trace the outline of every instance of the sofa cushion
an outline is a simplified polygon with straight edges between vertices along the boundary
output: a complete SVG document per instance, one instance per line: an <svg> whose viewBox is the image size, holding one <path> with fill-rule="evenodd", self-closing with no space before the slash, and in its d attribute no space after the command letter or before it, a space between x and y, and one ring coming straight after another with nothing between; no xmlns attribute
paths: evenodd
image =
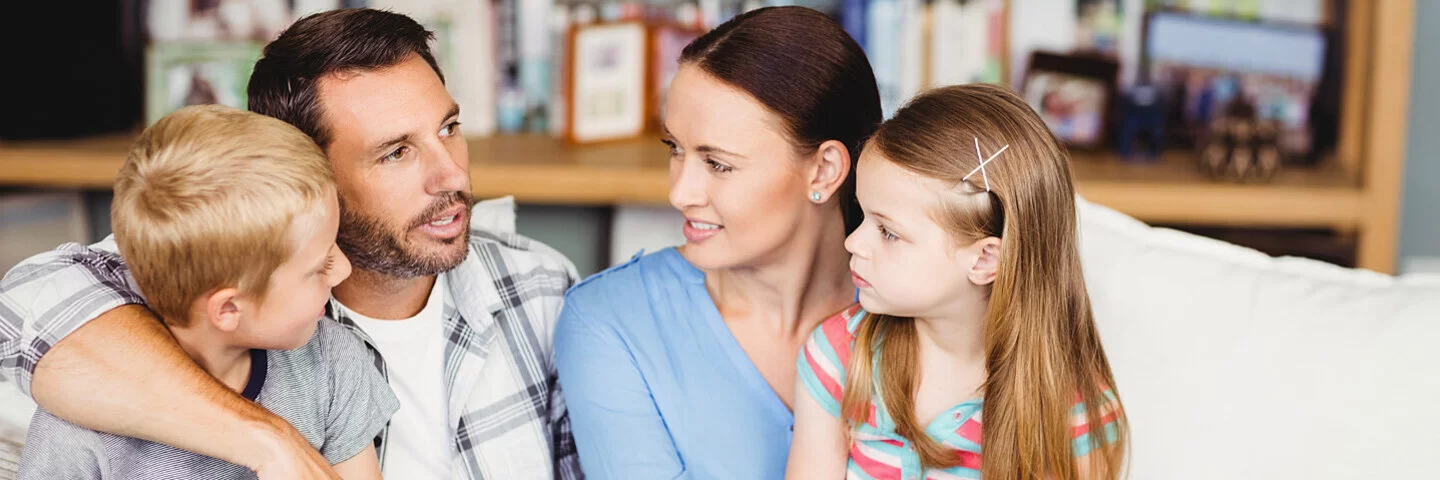
<svg viewBox="0 0 1440 480"><path fill-rule="evenodd" d="M1440 371L1440 277L1395 277L1298 258L1273 258L1249 249L1177 231L1149 227L1116 211L1080 200L1080 250L1096 319L1131 423L1131 479L1236 478L1412 478L1433 475L1432 453L1440 450Z"/></svg>

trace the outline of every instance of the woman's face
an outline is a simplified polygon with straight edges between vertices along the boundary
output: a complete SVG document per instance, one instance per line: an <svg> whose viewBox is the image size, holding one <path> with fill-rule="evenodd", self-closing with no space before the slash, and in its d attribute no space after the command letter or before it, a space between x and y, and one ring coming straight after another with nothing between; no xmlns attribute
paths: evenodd
<svg viewBox="0 0 1440 480"><path fill-rule="evenodd" d="M664 140L671 149L669 172L671 204L685 216L685 256L699 268L718 269L762 265L781 257L798 226L817 223L808 217L825 213L810 198L807 162L788 138L781 119L748 93L724 83L693 65L682 65L673 80L667 97Z"/></svg>

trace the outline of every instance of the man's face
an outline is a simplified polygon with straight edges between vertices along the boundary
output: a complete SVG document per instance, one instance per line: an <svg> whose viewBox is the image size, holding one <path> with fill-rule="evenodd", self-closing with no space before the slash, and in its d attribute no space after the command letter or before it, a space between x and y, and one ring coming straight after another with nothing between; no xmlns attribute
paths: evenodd
<svg viewBox="0 0 1440 480"><path fill-rule="evenodd" d="M469 208L473 202L470 190L467 146L459 131L459 109L438 76L421 57L414 55L396 65L372 71L331 74L317 82L322 120L332 134L326 152L335 170L341 207L341 219L337 243L357 268L400 278L439 274L458 265L468 253Z"/></svg>

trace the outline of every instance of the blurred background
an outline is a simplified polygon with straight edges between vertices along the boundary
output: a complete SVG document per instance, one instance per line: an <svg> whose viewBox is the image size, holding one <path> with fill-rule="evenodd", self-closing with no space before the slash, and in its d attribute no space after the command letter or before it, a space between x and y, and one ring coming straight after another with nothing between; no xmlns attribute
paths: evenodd
<svg viewBox="0 0 1440 480"><path fill-rule="evenodd" d="M476 198L514 195L519 205L518 230L562 250L586 275L627 259L637 251L682 243L679 215L667 206L666 150L655 132L666 85L680 49L697 35L746 9L794 3L831 13L864 47L875 69L887 115L926 87L973 82L1006 84L1020 93L1068 145L1080 195L1148 222L1229 241L1275 255L1295 255L1388 273L1440 271L1440 160L1430 154L1440 143L1440 97L1421 86L1440 81L1440 2L1409 0L723 0L580 3L560 0L115 0L14 5L0 119L0 270L64 242L93 242L109 234L110 186L131 140L148 123L185 104L216 103L245 107L245 82L262 46L297 18L326 9L370 6L409 14L437 33L435 49L453 96L461 103Z"/></svg>

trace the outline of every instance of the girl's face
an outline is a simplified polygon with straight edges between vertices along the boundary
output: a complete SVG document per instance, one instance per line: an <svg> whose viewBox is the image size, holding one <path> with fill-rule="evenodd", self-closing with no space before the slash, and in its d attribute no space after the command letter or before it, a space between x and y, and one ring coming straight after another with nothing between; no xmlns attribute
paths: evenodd
<svg viewBox="0 0 1440 480"><path fill-rule="evenodd" d="M978 291L994 277L985 274L989 262L981 262L982 258L990 258L999 242L991 237L964 246L932 219L931 213L941 199L954 194L944 183L906 170L868 149L861 155L857 169L857 197L865 213L864 223L846 239L846 248L852 255L851 265L853 278L859 290L860 302L867 311L895 316L929 318L965 311L966 304L985 297L966 293Z"/></svg>
<svg viewBox="0 0 1440 480"><path fill-rule="evenodd" d="M686 218L683 230L686 238L685 255L696 266L707 269L733 268L773 262L789 248L795 228L824 213L808 200L809 190L803 167L805 161L787 137L782 120L752 96L717 79L692 65L681 66L671 85L666 103L665 142L670 148L670 201Z"/></svg>

